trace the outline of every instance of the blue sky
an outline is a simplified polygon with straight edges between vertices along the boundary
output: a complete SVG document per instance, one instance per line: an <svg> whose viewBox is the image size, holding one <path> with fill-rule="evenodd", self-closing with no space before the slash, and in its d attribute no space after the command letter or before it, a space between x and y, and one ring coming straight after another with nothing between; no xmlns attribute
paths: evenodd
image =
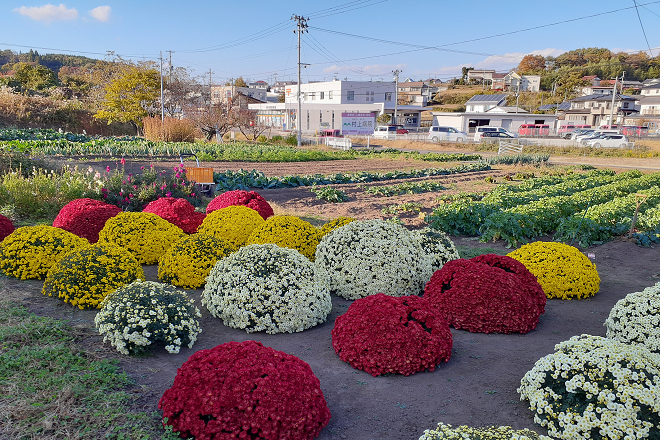
<svg viewBox="0 0 660 440"><path fill-rule="evenodd" d="M403 78L421 79L431 77L445 79L460 75L461 67L492 68L502 71L515 67L524 54L556 55L579 47L604 47L617 51L651 50L654 56L660 54L660 1L637 0L637 11L633 0L568 1L508 0L497 2L477 0L463 1L420 0L409 3L398 0L253 1L82 0L51 4L32 0L0 0L0 10L3 26L0 48L26 52L32 47L42 53L72 53L100 59L109 50L128 58L158 60L160 50L167 61L172 50L172 65L193 69L196 75L207 75L211 69L214 83L240 76L252 80L296 79L297 47L292 14L308 17L308 33L303 34L302 62L310 64L303 72L303 81L330 79L334 76L356 80L392 80L392 70L399 69Z"/></svg>

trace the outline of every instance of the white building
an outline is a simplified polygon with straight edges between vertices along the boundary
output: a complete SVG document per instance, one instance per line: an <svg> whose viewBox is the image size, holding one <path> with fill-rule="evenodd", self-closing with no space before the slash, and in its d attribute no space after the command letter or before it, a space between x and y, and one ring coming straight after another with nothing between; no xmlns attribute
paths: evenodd
<svg viewBox="0 0 660 440"><path fill-rule="evenodd" d="M459 131L463 131L467 133L474 133L477 126L492 126L501 127L516 133L522 124L547 124L554 128L557 116L546 114L533 114L525 112L521 108L519 113L515 113L515 107L495 107L487 112L466 112L462 113L454 112L432 112L434 126L443 126L452 127ZM509 111L514 108L514 112Z"/></svg>

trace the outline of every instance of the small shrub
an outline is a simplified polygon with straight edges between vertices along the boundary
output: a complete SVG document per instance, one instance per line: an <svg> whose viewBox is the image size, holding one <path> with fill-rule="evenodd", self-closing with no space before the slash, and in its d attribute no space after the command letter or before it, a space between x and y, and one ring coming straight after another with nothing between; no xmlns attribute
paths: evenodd
<svg viewBox="0 0 660 440"><path fill-rule="evenodd" d="M98 240L98 235L105 225L106 221L110 218L115 216L122 211L117 206L111 205L101 201L87 198L73 200L62 208L53 222L53 226L66 230L80 237L86 238L91 243L96 243Z"/></svg>
<svg viewBox="0 0 660 440"><path fill-rule="evenodd" d="M274 142L279 142L283 140L283 137L280 135L275 135L271 137L271 141Z"/></svg>
<svg viewBox="0 0 660 440"><path fill-rule="evenodd" d="M319 242L319 234L317 229L309 223L294 216L282 215L277 215L271 217L262 225L254 229L247 240L247 244L262 244L271 243L283 247L294 249L313 261L316 249Z"/></svg>
<svg viewBox="0 0 660 440"><path fill-rule="evenodd" d="M236 206L230 206L213 211L208 214L198 229L198 232L210 235L220 239L226 240L238 247L245 245L252 232L264 224L264 220L256 210L245 206L240 205Z"/></svg>
<svg viewBox="0 0 660 440"><path fill-rule="evenodd" d="M297 135L293 134L289 134L284 140L285 144L293 146L297 146L298 141L297 140Z"/></svg>
<svg viewBox="0 0 660 440"><path fill-rule="evenodd" d="M148 346L158 342L166 344L165 349L170 353L179 353L181 346L192 347L201 329L198 320L202 316L192 300L186 294L170 286L154 282L139 280L116 290L105 298L101 304L101 309L95 317L95 324L100 334L104 336L104 342L108 341L121 353L128 355L142 352Z"/></svg>
<svg viewBox="0 0 660 440"><path fill-rule="evenodd" d="M338 228L344 226L349 223L357 219L350 217L341 216L337 218L327 222L319 229L319 239L321 239L326 235Z"/></svg>
<svg viewBox="0 0 660 440"><path fill-rule="evenodd" d="M256 140L256 141L260 143L264 143L268 141L268 138L264 135L259 135Z"/></svg>
<svg viewBox="0 0 660 440"><path fill-rule="evenodd" d="M180 198L164 197L151 202L144 208L143 212L153 213L182 229L186 234L194 234L202 223L206 215L200 212L196 212L194 207L188 200Z"/></svg>
<svg viewBox="0 0 660 440"><path fill-rule="evenodd" d="M231 206L245 206L253 209L259 213L262 217L265 220L274 214L273 210L269 203L258 193L254 191L236 190L228 191L215 197L208 205L206 209L206 213L209 214L214 211Z"/></svg>
<svg viewBox="0 0 660 440"><path fill-rule="evenodd" d="M640 292L631 293L616 303L605 322L607 329L607 338L615 340L625 344L641 345L655 353L660 353L660 334L657 329L660 321L660 282L647 288Z"/></svg>
<svg viewBox="0 0 660 440"><path fill-rule="evenodd" d="M4 215L0 215L0 241L4 240L7 236L14 232L15 228L11 220L5 216Z"/></svg>

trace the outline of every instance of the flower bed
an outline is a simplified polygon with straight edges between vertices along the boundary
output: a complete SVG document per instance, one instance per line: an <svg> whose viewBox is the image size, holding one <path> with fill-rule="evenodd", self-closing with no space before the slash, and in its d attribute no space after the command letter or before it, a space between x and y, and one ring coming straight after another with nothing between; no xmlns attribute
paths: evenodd
<svg viewBox="0 0 660 440"><path fill-rule="evenodd" d="M163 197L149 203L143 210L143 212L152 213L157 215L180 228L187 234L194 234L202 223L206 216L204 213L196 212L194 206L188 200L181 198Z"/></svg>
<svg viewBox="0 0 660 440"><path fill-rule="evenodd" d="M476 428L465 426L465 425L454 428L450 425L439 423L436 429L429 430L425 430L423 435L418 440L552 440L551 438L526 429L520 430L515 430L509 426L505 426L481 428Z"/></svg>
<svg viewBox="0 0 660 440"><path fill-rule="evenodd" d="M206 286L202 294L202 304L207 307L211 315L223 319L224 324L230 327L244 329L249 332L262 331L269 333L298 332L311 327L326 320L332 306L325 275L317 271L312 263L297 251L270 244L246 246L229 256L218 261L208 276Z"/></svg>
<svg viewBox="0 0 660 440"><path fill-rule="evenodd" d="M105 298L101 304L101 309L95 317L95 324L100 334L104 336L104 342L108 341L121 353L128 355L143 352L147 346L157 342L163 342L168 353L178 353L183 345L192 348L198 333L202 332L198 320L202 315L193 300L188 298L186 294L170 286L154 282L139 280L116 290Z"/></svg>
<svg viewBox="0 0 660 440"><path fill-rule="evenodd" d="M87 240L62 229L43 225L41 226L29 226L18 228L0 243L0 269L5 275L22 279L43 279L50 268L69 252L73 249L90 244Z"/></svg>
<svg viewBox="0 0 660 440"><path fill-rule="evenodd" d="M155 214L140 212L123 212L108 220L105 226L99 233L99 242L116 244L130 251L141 264L156 264L161 256L179 239L184 236L184 232L178 227L172 224Z"/></svg>
<svg viewBox="0 0 660 440"><path fill-rule="evenodd" d="M15 228L11 220L3 215L0 215L0 241L4 240L7 236L14 232Z"/></svg>
<svg viewBox="0 0 660 440"><path fill-rule="evenodd" d="M316 249L316 264L330 275L330 291L347 299L356 299L379 293L391 296L416 295L423 291L424 284L431 276L432 272L430 262L420 244L405 227L381 220L353 221L323 238Z"/></svg>
<svg viewBox="0 0 660 440"><path fill-rule="evenodd" d="M254 191L236 190L228 191L214 198L208 205L206 209L207 214L219 209L225 208L229 206L245 206L253 209L259 213L262 217L265 220L274 214L273 210L269 203L258 193Z"/></svg>
<svg viewBox="0 0 660 440"><path fill-rule="evenodd" d="M426 227L420 230L413 231L413 237L417 239L431 261L431 267L434 272L440 269L449 261L461 258L458 251L452 241L446 233Z"/></svg>
<svg viewBox="0 0 660 440"><path fill-rule="evenodd" d="M449 261L441 270L435 272L426 286L424 298L428 299L448 321L451 326L473 332L525 333L535 328L539 321L540 315L544 313L546 300L545 294L533 275L519 262L509 257L487 254L467 260L463 259Z"/></svg>
<svg viewBox="0 0 660 440"><path fill-rule="evenodd" d="M253 209L243 206L231 206L208 213L197 232L212 235L217 238L226 240L239 247L245 245L252 231L264 224L263 218Z"/></svg>
<svg viewBox="0 0 660 440"><path fill-rule="evenodd" d="M108 219L115 216L122 211L119 207L100 201L87 198L73 200L61 209L53 222L53 226L66 230L80 237L86 238L91 243L96 243L100 232Z"/></svg>
<svg viewBox="0 0 660 440"><path fill-rule="evenodd" d="M173 244L159 260L158 269L158 277L163 281L182 288L195 289L204 285L207 276L218 260L229 255L239 249L228 241L216 238L210 235L200 233L184 237Z"/></svg>
<svg viewBox="0 0 660 440"><path fill-rule="evenodd" d="M565 244L552 242L535 242L523 246L507 255L524 264L527 268L537 279L549 299L555 298L566 299L583 299L594 295L599 291L600 279L596 267L589 259L576 248Z"/></svg>
<svg viewBox="0 0 660 440"><path fill-rule="evenodd" d="M277 215L269 218L264 224L259 227L254 229L247 241L247 244L262 244L271 243L283 247L294 249L298 251L312 261L314 261L315 252L319 241L319 234L317 229L309 223L294 216L284 215Z"/></svg>
<svg viewBox="0 0 660 440"><path fill-rule="evenodd" d="M319 240L323 238L326 235L338 228L357 220L351 217L341 216L328 222L324 224L319 229Z"/></svg>
<svg viewBox="0 0 660 440"><path fill-rule="evenodd" d="M616 303L605 322L607 329L607 337L625 344L641 345L655 353L660 353L660 334L658 330L660 322L660 282L647 288L640 292L631 293Z"/></svg>
<svg viewBox="0 0 660 440"><path fill-rule="evenodd" d="M275 440L282 439L299 440L316 438L330 419L330 414L317 378L308 364L294 356L272 349L254 341L236 342L232 341L208 350L201 350L195 353L179 368L172 387L165 391L158 405L172 430L182 436L205 440L224 438L245 438Z"/></svg>
<svg viewBox="0 0 660 440"><path fill-rule="evenodd" d="M393 373L407 375L426 370L433 371L438 364L448 361L451 355L452 343L452 336L446 320L435 313L426 299L415 296L409 296L394 298L380 293L368 297L356 300L348 309L346 313L337 317L332 333L332 345L340 359L357 369L363 370L374 376Z"/></svg>
<svg viewBox="0 0 660 440"><path fill-rule="evenodd" d="M538 360L530 371L525 374L518 390L522 400L528 400L536 423L547 428L550 437L567 440L592 439L599 435L605 438L627 438L631 439L646 438L660 438L660 396L657 391L660 386L660 367L657 356L640 346L631 346L609 339L588 335L581 335L555 345L555 352Z"/></svg>
<svg viewBox="0 0 660 440"><path fill-rule="evenodd" d="M143 269L132 254L123 248L109 243L99 243L81 247L70 252L50 268L42 289L44 295L57 297L81 309L88 308L97 308L105 297L116 289L139 279L145 280Z"/></svg>

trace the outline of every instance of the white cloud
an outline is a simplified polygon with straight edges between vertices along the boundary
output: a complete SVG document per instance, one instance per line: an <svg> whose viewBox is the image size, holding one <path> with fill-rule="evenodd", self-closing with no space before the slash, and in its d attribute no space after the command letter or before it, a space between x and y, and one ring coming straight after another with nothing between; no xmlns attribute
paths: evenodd
<svg viewBox="0 0 660 440"><path fill-rule="evenodd" d="M323 69L323 73L344 73L354 75L359 74L360 71L364 75L369 76L374 75L372 76L381 75L390 78L392 77L392 71L397 69L404 72L401 74L405 76L405 71L408 65L404 64L398 64L394 65L384 64L373 64L375 65L357 66L342 66L334 65Z"/></svg>
<svg viewBox="0 0 660 440"><path fill-rule="evenodd" d="M48 3L47 5L35 7L28 7L24 6L14 9L15 12L28 17L34 20L47 22L47 23L56 21L73 20L78 19L78 12L75 8L67 9L63 3L57 6Z"/></svg>
<svg viewBox="0 0 660 440"><path fill-rule="evenodd" d="M96 19L97 20L102 22L106 22L109 21L111 13L111 7L109 6L99 6L89 11L89 15Z"/></svg>
<svg viewBox="0 0 660 440"><path fill-rule="evenodd" d="M565 52L565 50L550 48L538 50L530 52L520 52L508 53L501 55L490 56L476 63L463 63L459 65L443 67L433 70L432 74L439 74L461 76L462 67L473 67L477 69L493 69L499 71L506 71L516 67L525 55L529 54L546 56L557 56Z"/></svg>

